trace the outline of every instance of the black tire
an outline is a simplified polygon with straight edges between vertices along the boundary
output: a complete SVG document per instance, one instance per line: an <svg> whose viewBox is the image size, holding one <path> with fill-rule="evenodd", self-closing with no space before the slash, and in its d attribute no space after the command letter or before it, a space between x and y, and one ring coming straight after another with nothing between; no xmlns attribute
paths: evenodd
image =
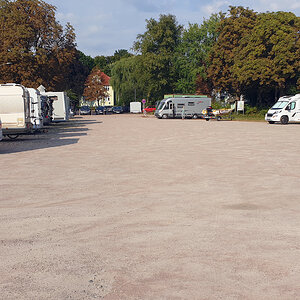
<svg viewBox="0 0 300 300"><path fill-rule="evenodd" d="M206 118L206 121L209 121L209 118Z"/></svg>
<svg viewBox="0 0 300 300"><path fill-rule="evenodd" d="M288 116L284 115L280 118L280 123L284 125L288 124L289 120Z"/></svg>
<svg viewBox="0 0 300 300"><path fill-rule="evenodd" d="M217 116L217 121L219 121L223 118L221 116Z"/></svg>
<svg viewBox="0 0 300 300"><path fill-rule="evenodd" d="M19 135L9 135L11 134L7 135L9 138L14 140L15 139L19 137Z"/></svg>
<svg viewBox="0 0 300 300"><path fill-rule="evenodd" d="M276 122L274 121L268 121L269 124L274 124Z"/></svg>
<svg viewBox="0 0 300 300"><path fill-rule="evenodd" d="M168 117L165 113L163 116L162 114L162 119L167 119Z"/></svg>
<svg viewBox="0 0 300 300"><path fill-rule="evenodd" d="M196 114L195 113L192 117L192 119L198 119L198 115Z"/></svg>

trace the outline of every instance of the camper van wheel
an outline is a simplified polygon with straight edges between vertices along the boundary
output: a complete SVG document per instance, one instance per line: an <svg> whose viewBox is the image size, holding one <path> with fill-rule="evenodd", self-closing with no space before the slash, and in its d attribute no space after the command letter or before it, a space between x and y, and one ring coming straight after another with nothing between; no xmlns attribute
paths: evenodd
<svg viewBox="0 0 300 300"><path fill-rule="evenodd" d="M288 116L285 115L281 117L280 120L281 124L285 125L288 124L289 118L288 120Z"/></svg>
<svg viewBox="0 0 300 300"><path fill-rule="evenodd" d="M7 135L10 139L14 139L18 138L19 135Z"/></svg>
<svg viewBox="0 0 300 300"><path fill-rule="evenodd" d="M217 121L219 121L223 118L221 116L217 116Z"/></svg>
<svg viewBox="0 0 300 300"><path fill-rule="evenodd" d="M165 113L162 117L162 119L167 119L168 117Z"/></svg>
<svg viewBox="0 0 300 300"><path fill-rule="evenodd" d="M197 119L198 117L197 113L196 115L195 113L192 117L193 119Z"/></svg>
<svg viewBox="0 0 300 300"><path fill-rule="evenodd" d="M206 118L206 121L209 121L209 118Z"/></svg>
<svg viewBox="0 0 300 300"><path fill-rule="evenodd" d="M268 121L269 124L274 124L276 122L274 121Z"/></svg>

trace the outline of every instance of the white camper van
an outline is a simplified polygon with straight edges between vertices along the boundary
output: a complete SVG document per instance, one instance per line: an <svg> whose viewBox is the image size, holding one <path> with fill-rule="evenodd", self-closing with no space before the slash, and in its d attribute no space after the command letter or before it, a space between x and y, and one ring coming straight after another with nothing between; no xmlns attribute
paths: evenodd
<svg viewBox="0 0 300 300"><path fill-rule="evenodd" d="M31 115L31 121L34 130L38 130L42 128L43 126L43 120L41 102L41 96L39 91L33 88L27 88L30 96L31 110L30 117Z"/></svg>
<svg viewBox="0 0 300 300"><path fill-rule="evenodd" d="M130 113L141 113L142 109L141 111L141 102L130 102Z"/></svg>
<svg viewBox="0 0 300 300"><path fill-rule="evenodd" d="M45 92L45 95L52 100L53 100L53 110L52 119L54 122L57 121L67 121L69 120L70 102L69 98L65 92Z"/></svg>
<svg viewBox="0 0 300 300"><path fill-rule="evenodd" d="M16 137L20 134L24 134L32 132L32 126L30 118L30 98L28 90L24 86L17 84L11 83L6 84L0 84L0 117L2 121L2 129L3 135L6 135L10 137Z"/></svg>
<svg viewBox="0 0 300 300"><path fill-rule="evenodd" d="M172 95L169 98L166 94L166 98L159 103L155 112L155 116L160 119L175 118L192 118L194 119L201 118L205 115L201 112L211 105L211 98L206 96L186 95L187 96L181 95Z"/></svg>
<svg viewBox="0 0 300 300"><path fill-rule="evenodd" d="M265 116L265 120L269 122L270 124L274 124L275 122L279 122L282 124L287 124L290 122L300 122L300 94L298 94L294 96L284 96L279 98L279 99L269 110Z"/></svg>

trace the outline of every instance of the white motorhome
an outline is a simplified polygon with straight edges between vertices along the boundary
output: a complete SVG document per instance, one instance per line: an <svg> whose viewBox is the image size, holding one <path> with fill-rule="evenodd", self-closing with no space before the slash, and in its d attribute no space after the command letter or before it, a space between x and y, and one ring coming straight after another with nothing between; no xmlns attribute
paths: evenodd
<svg viewBox="0 0 300 300"><path fill-rule="evenodd" d="M42 106L41 105L41 96L39 91L33 88L27 88L28 91L30 96L31 110L31 114L30 112L31 117L31 121L34 130L38 130L42 128L43 126Z"/></svg>
<svg viewBox="0 0 300 300"><path fill-rule="evenodd" d="M195 119L204 117L202 111L206 109L207 107L211 105L211 98L205 96L187 95L186 96L182 95L173 95L169 98L166 98L159 103L155 112L155 116L160 119L175 118L191 118Z"/></svg>
<svg viewBox="0 0 300 300"><path fill-rule="evenodd" d="M66 93L64 92L45 92L45 95L52 100L53 100L53 108L52 121L68 121L69 119L70 105L70 101Z"/></svg>
<svg viewBox="0 0 300 300"><path fill-rule="evenodd" d="M6 135L10 137L16 137L20 134L24 134L32 132L32 126L30 118L30 98L28 90L23 86L19 84L8 83L6 84L0 84L0 117L2 121L2 129L3 135Z"/></svg>
<svg viewBox="0 0 300 300"><path fill-rule="evenodd" d="M300 122L300 94L298 94L294 96L286 96L280 97L278 101L270 108L265 116L265 120L269 122L270 124L274 124L275 122L279 122L282 124L287 124L290 122Z"/></svg>
<svg viewBox="0 0 300 300"><path fill-rule="evenodd" d="M130 113L141 113L142 109L141 111L141 102L130 102Z"/></svg>

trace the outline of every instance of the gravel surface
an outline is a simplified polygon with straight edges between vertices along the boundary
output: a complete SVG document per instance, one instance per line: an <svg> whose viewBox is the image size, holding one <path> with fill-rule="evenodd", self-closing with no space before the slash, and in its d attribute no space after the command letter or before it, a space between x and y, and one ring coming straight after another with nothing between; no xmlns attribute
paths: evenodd
<svg viewBox="0 0 300 300"><path fill-rule="evenodd" d="M136 115L109 115L105 116L78 116L69 123L50 125L46 132L13 140L4 139L0 144L1 185L0 200L0 299L231 299L299 299L300 291L300 151L300 124L270 125L264 122L251 122L188 120L164 120Z"/></svg>

